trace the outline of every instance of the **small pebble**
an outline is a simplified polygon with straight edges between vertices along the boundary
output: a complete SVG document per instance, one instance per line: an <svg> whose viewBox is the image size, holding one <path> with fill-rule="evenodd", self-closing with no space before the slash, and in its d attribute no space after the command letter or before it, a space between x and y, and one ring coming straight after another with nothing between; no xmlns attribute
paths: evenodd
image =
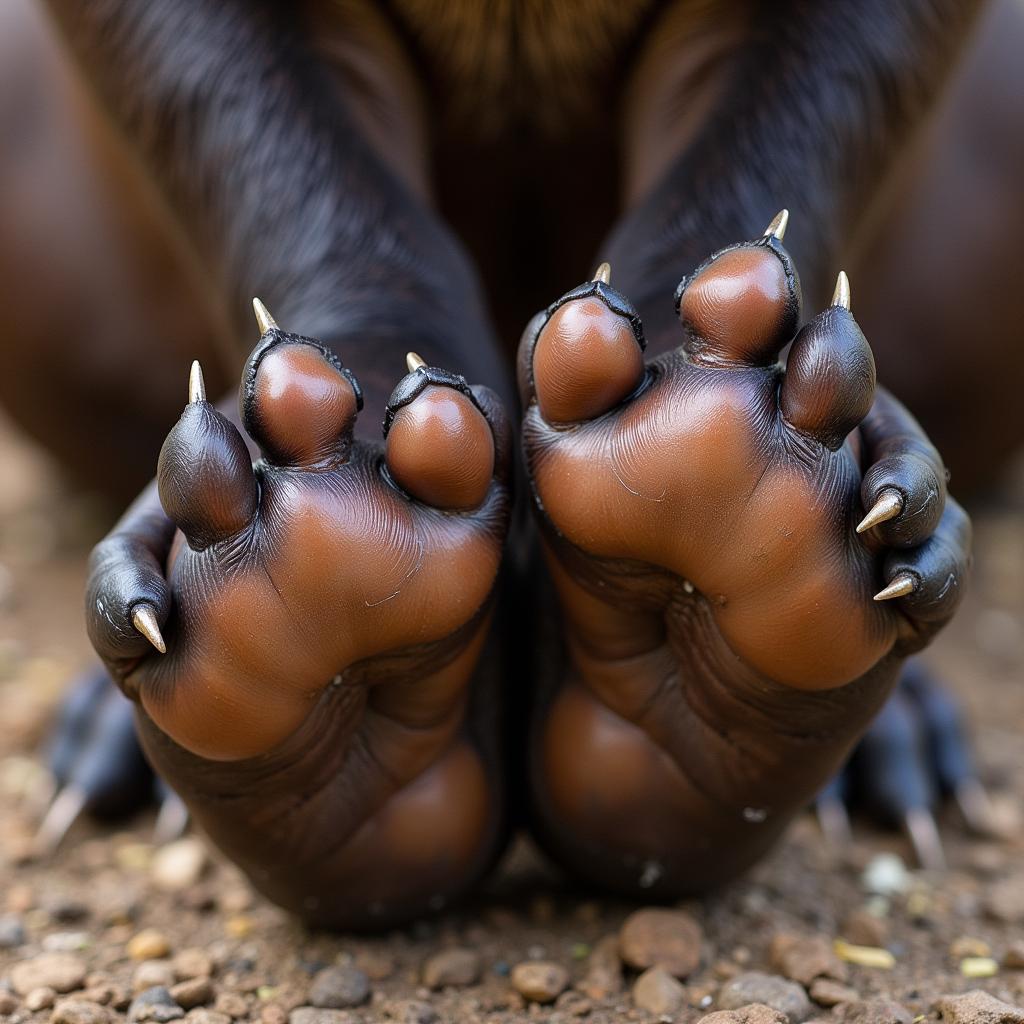
<svg viewBox="0 0 1024 1024"><path fill-rule="evenodd" d="M81 987L85 979L87 971L85 963L79 957L66 953L46 953L39 956L15 964L10 970L10 980L15 991L21 995L26 995L34 989L48 987L59 993L71 992Z"/></svg>
<svg viewBox="0 0 1024 1024"><path fill-rule="evenodd" d="M56 1001L57 994L53 988L49 987L40 987L33 990L27 994L24 1001L26 1008L33 1012L53 1007Z"/></svg>
<svg viewBox="0 0 1024 1024"><path fill-rule="evenodd" d="M619 950L622 960L634 969L642 971L658 965L677 978L685 978L697 968L700 962L702 942L702 929L696 920L684 911L648 908L634 912L624 923L619 935Z"/></svg>
<svg viewBox="0 0 1024 1024"><path fill-rule="evenodd" d="M132 989L136 994L152 988L159 987L170 988L177 980L170 960L145 960L138 965L133 973L132 980Z"/></svg>
<svg viewBox="0 0 1024 1024"><path fill-rule="evenodd" d="M619 937L613 934L604 937L595 944L588 959L586 975L577 987L592 1000L599 1001L621 992L623 988L622 966L619 954Z"/></svg>
<svg viewBox="0 0 1024 1024"><path fill-rule="evenodd" d="M182 981L194 978L209 977L213 974L213 961L205 950L193 947L182 950L171 960L176 980Z"/></svg>
<svg viewBox="0 0 1024 1024"><path fill-rule="evenodd" d="M10 949L24 944L26 940L26 932L21 918L13 914L0 915L0 949Z"/></svg>
<svg viewBox="0 0 1024 1024"><path fill-rule="evenodd" d="M50 1024L107 1024L115 1018L108 1007L97 1003L81 999L65 999L57 1004L50 1018Z"/></svg>
<svg viewBox="0 0 1024 1024"><path fill-rule="evenodd" d="M999 970L999 965L997 961L990 957L975 956L977 957L964 957L960 962L960 970L962 975L969 978L985 978L995 976Z"/></svg>
<svg viewBox="0 0 1024 1024"><path fill-rule="evenodd" d="M335 1009L359 1006L369 999L371 988L369 980L362 971L351 965L326 967L315 974L310 987L309 1001L314 1007Z"/></svg>
<svg viewBox="0 0 1024 1024"><path fill-rule="evenodd" d="M170 993L175 1002L187 1010L202 1005L211 1001L214 995L213 987L209 978L205 977L190 978L170 986Z"/></svg>
<svg viewBox="0 0 1024 1024"><path fill-rule="evenodd" d="M895 968L896 960L892 953L885 949L874 947L868 947L853 945L837 938L834 943L834 949L838 957L843 961L864 967L888 970Z"/></svg>
<svg viewBox="0 0 1024 1024"><path fill-rule="evenodd" d="M126 948L129 956L135 960L154 960L166 957L170 951L170 943L163 933L155 929L146 929L134 935L129 941Z"/></svg>
<svg viewBox="0 0 1024 1024"><path fill-rule="evenodd" d="M657 1016L670 1016L678 1012L686 1003L687 993L682 984L662 968L653 967L641 974L633 985L632 996L635 1006Z"/></svg>
<svg viewBox="0 0 1024 1024"><path fill-rule="evenodd" d="M166 987L156 986L138 994L128 1008L128 1020L132 1022L153 1021L159 1024L180 1018L185 1015L185 1010L174 1001Z"/></svg>
<svg viewBox="0 0 1024 1024"><path fill-rule="evenodd" d="M762 1004L785 1015L790 1024L799 1024L811 1015L813 1008L803 987L782 977L756 972L749 972L739 975L724 984L718 996L717 1005L723 1009L735 1010L752 1003Z"/></svg>
<svg viewBox="0 0 1024 1024"><path fill-rule="evenodd" d="M563 1014L568 1014L574 1017L584 1017L589 1016L593 1009L592 1001L579 993L571 990L562 993L556 1001L556 1008Z"/></svg>
<svg viewBox="0 0 1024 1024"><path fill-rule="evenodd" d="M244 938L250 935L256 927L256 922L254 918L248 915L240 914L228 918L225 922L225 932L230 936L234 938Z"/></svg>
<svg viewBox="0 0 1024 1024"><path fill-rule="evenodd" d="M516 965L511 972L511 981L514 989L528 1001L539 1003L549 1003L554 1001L568 985L568 972L558 964L547 961L528 961Z"/></svg>
<svg viewBox="0 0 1024 1024"><path fill-rule="evenodd" d="M111 984L100 982L93 982L92 979L87 979L87 987L81 993L80 998L86 1001L99 1003L103 1005L110 1005L114 999L115 994L120 995Z"/></svg>
<svg viewBox="0 0 1024 1024"><path fill-rule="evenodd" d="M829 941L823 936L801 936L784 933L774 935L770 947L769 958L773 968L780 974L807 987L818 977L826 977L840 982L845 981L849 971L836 955Z"/></svg>
<svg viewBox="0 0 1024 1024"><path fill-rule="evenodd" d="M206 851L202 841L195 837L186 837L170 843L162 847L154 854L151 865L151 876L156 887L165 891L180 891L198 883L207 862Z"/></svg>
<svg viewBox="0 0 1024 1024"><path fill-rule="evenodd" d="M818 978L810 985L809 994L814 1003L827 1007L833 1007L843 1003L859 1001L859 994L848 986L828 978Z"/></svg>
<svg viewBox="0 0 1024 1024"><path fill-rule="evenodd" d="M423 983L430 989L436 990L446 987L461 987L475 984L480 976L482 968L481 958L475 950L460 948L455 948L442 951L428 958L423 967L422 974Z"/></svg>
<svg viewBox="0 0 1024 1024"><path fill-rule="evenodd" d="M866 892L887 896L905 892L910 882L910 875L902 859L897 855L890 853L883 853L872 858L862 874L861 883Z"/></svg>
<svg viewBox="0 0 1024 1024"><path fill-rule="evenodd" d="M945 1024L1024 1024L1024 1009L1013 1006L981 990L973 990L965 994L941 996L936 1003L936 1007L939 1011Z"/></svg>

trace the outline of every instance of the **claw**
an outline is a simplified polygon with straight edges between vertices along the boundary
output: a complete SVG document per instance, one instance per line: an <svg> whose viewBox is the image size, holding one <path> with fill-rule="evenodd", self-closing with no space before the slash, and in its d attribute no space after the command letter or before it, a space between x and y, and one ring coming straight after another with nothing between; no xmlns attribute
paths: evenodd
<svg viewBox="0 0 1024 1024"><path fill-rule="evenodd" d="M789 215L789 210L785 208L779 211L768 226L764 233L765 237L772 235L781 242L783 240L788 223Z"/></svg>
<svg viewBox="0 0 1024 1024"><path fill-rule="evenodd" d="M858 535L882 523L897 517L903 510L904 500L902 494L893 488L884 488L880 493L875 503L855 529Z"/></svg>
<svg viewBox="0 0 1024 1024"><path fill-rule="evenodd" d="M201 366L198 360L193 360L190 371L188 387L189 403L193 404L207 401L205 384L202 371Z"/></svg>
<svg viewBox="0 0 1024 1024"><path fill-rule="evenodd" d="M603 262L596 270L592 280L595 281L599 281L605 284L610 284L611 272L610 262Z"/></svg>
<svg viewBox="0 0 1024 1024"><path fill-rule="evenodd" d="M852 840L852 829L848 813L842 800L831 797L822 797L816 802L815 810L819 825L828 845L834 849L839 850L847 848Z"/></svg>
<svg viewBox="0 0 1024 1024"><path fill-rule="evenodd" d="M998 836L999 832L996 822L996 817L986 790L976 778L969 778L960 783L954 791L954 798L969 829L977 835L986 836Z"/></svg>
<svg viewBox="0 0 1024 1024"><path fill-rule="evenodd" d="M406 358L407 371L410 373L414 372L421 367L426 366L426 361L415 352L408 352Z"/></svg>
<svg viewBox="0 0 1024 1024"><path fill-rule="evenodd" d="M913 847L917 861L926 870L940 871L945 869L946 860L935 819L930 812L922 808L915 808L908 811L904 819L905 829Z"/></svg>
<svg viewBox="0 0 1024 1024"><path fill-rule="evenodd" d="M35 836L34 846L43 855L52 854L58 847L68 831L85 808L88 798L84 790L76 786L69 786L58 793L46 814Z"/></svg>
<svg viewBox="0 0 1024 1024"><path fill-rule="evenodd" d="M918 585L917 579L908 573L900 573L883 590L874 595L874 601L878 602L906 596L914 592Z"/></svg>
<svg viewBox="0 0 1024 1024"><path fill-rule="evenodd" d="M252 301L253 308L259 330L262 336L272 329L277 328L277 324L270 312L258 297L254 297Z"/></svg>
<svg viewBox="0 0 1024 1024"><path fill-rule="evenodd" d="M140 603L133 609L132 620L135 627L152 645L161 654L166 654L166 645L161 633L154 609L149 603Z"/></svg>
<svg viewBox="0 0 1024 1024"><path fill-rule="evenodd" d="M190 815L187 807L178 795L169 789L160 804L153 830L153 844L158 845L163 845L178 839L186 830Z"/></svg>
<svg viewBox="0 0 1024 1024"><path fill-rule="evenodd" d="M833 306L839 306L849 311L851 308L851 296L849 280L845 271L840 271L837 280L831 304Z"/></svg>

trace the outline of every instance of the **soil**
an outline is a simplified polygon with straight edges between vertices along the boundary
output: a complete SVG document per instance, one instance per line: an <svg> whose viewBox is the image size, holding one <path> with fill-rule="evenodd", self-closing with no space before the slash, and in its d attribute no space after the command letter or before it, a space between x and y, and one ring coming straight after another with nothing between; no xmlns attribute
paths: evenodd
<svg viewBox="0 0 1024 1024"><path fill-rule="evenodd" d="M700 926L699 965L677 986L658 971L633 993L637 972L627 969L620 984L616 935L636 906L576 887L521 838L474 902L391 934L371 937L310 933L285 913L252 894L240 874L193 834L163 854L152 845L153 811L113 827L86 819L77 823L56 856L34 857L30 841L49 792L39 746L67 681L91 661L80 609L85 560L110 511L71 490L37 449L0 422L0 897L0 1013L10 1020L100 1024L122 1019L187 1019L195 1024L229 1024L230 1019L282 1024L321 1024L380 1020L417 1021L693 1021L736 1000L727 990L739 974L788 975L822 1001L790 1010L791 1018L886 1020L938 1019L940 996L980 989L1013 1006L1024 1004L1024 467L1018 466L995 494L973 509L977 532L975 576L964 609L928 655L969 708L984 778L1008 833L1000 840L970 837L952 808L942 812L942 832L950 867L940 874L898 869L911 858L903 838L856 822L854 841L844 850L828 849L811 814L797 821L773 855L729 889L682 907ZM838 939L889 951L883 966L861 966L835 958ZM946 1020L986 1020L973 1003L946 1005ZM755 978L742 983L769 1000L773 988ZM694 943L693 922L685 921L679 943ZM523 961L545 961L545 967L515 971ZM1017 1019L1008 1006L988 1019ZM793 936L813 940L784 953ZM146 999L132 1005L133 990L151 990Z"/></svg>

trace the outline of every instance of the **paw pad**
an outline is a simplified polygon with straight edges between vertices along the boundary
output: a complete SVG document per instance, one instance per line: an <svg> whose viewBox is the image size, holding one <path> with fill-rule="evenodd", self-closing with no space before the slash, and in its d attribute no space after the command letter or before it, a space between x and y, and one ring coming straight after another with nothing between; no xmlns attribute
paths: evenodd
<svg viewBox="0 0 1024 1024"><path fill-rule="evenodd" d="M709 361L740 362L753 365L765 365L775 361L781 348L792 338L800 319L800 291L799 280L790 260L775 235L770 234L759 240L730 247L717 253L681 282L676 295L676 309L685 330L684 347L692 357Z"/></svg>
<svg viewBox="0 0 1024 1024"><path fill-rule="evenodd" d="M248 362L244 374L241 401L243 418L247 431L260 446L267 461L277 465L310 466L344 461L350 447L355 417L362 404L361 392L354 378L327 349L314 340L285 334L275 327L268 331Z"/></svg>
<svg viewBox="0 0 1024 1024"><path fill-rule="evenodd" d="M611 272L605 263L594 281L572 290L551 306L535 340L532 359L533 380L541 413L549 423L570 423L593 418L611 409L636 389L642 380L644 371L643 351L645 343L638 315L630 303L604 280Z"/></svg>
<svg viewBox="0 0 1024 1024"><path fill-rule="evenodd" d="M464 378L434 367L420 365L400 381L389 401L384 426L387 466L393 478L407 493L435 507L452 510L475 508L482 502L489 488L495 465L494 438L489 424Z"/></svg>

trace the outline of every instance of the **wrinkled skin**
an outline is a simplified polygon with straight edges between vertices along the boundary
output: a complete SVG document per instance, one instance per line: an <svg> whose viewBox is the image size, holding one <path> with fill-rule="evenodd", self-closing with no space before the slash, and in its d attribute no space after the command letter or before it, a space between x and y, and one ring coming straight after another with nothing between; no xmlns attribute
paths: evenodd
<svg viewBox="0 0 1024 1024"><path fill-rule="evenodd" d="M874 385L874 364L849 313L831 308L800 334L785 374L774 360L800 326L794 260L812 309L820 309L845 263L885 381L913 409L923 404L959 479L981 480L1020 439L1020 424L998 419L1022 366L1013 260L1024 219L1018 184L1024 148L994 104L1018 91L1020 11L999 2L970 42L977 5L943 0L868 5L852 17L823 5L588 4L564 34L527 18L497 26L468 6L450 23L415 5L226 3L51 0L50 7L104 114L49 47L49 64L9 60L6 73L48 98L0 209L10 273L1 275L17 370L0 398L87 480L120 494L150 477L165 430L178 415L188 358L201 357L215 405L191 403L165 446L158 477L95 553L86 609L91 637L113 677L136 702L146 752L220 844L265 892L309 919L338 926L383 924L443 903L473 883L500 850L523 737L499 735L535 703L528 757L534 819L550 850L576 869L626 889L655 882L665 894L730 878L766 846L855 741L899 669L949 615L959 593L969 537L934 449L902 407ZM613 263L616 315L602 292L533 320L519 363L526 459L539 530L514 516L507 573L499 574L509 498L501 410L514 415L510 343L529 312L559 292L597 252ZM474 382L475 403L447 377L395 412L383 454L377 425L408 349ZM250 298L261 295L290 334L260 340L301 359L278 366L264 416L252 375ZM887 483L901 490L905 511L864 539L851 530ZM139 605L152 606L169 650L159 656L132 623ZM783 204L795 212L786 242L750 242ZM902 572L915 578L914 593L877 607L870 595ZM966 146L981 146L988 174L982 191L958 161ZM997 230L982 233L981 201L1001 206ZM954 373L961 403L934 402ZM642 319L651 361L645 365L633 330ZM643 719L646 699L661 701L656 729ZM964 364L965 316L979 357ZM48 194L77 196L74 218ZM616 784L593 767L617 757ZM243 447L263 448L254 477ZM369 412L352 424L357 387ZM456 42L431 33L468 25ZM743 857L720 856L738 835ZM547 569L530 557L540 536ZM678 313L671 296L687 273ZM591 797L611 809L597 822Z"/></svg>
<svg viewBox="0 0 1024 1024"><path fill-rule="evenodd" d="M533 368L526 384L523 438L547 559L563 615L564 664L535 723L532 771L543 833L551 847L580 872L627 891L641 886L669 894L703 889L730 877L757 857L830 776L887 696L906 654L921 648L954 611L965 579L971 529L961 508L945 496L943 464L909 414L886 392L876 392L872 353L849 311L833 305L799 330L799 286L787 253L772 238L722 251L683 282L679 299L681 347L642 366L640 326L624 297L595 283L565 296L525 335L523 364ZM865 540L854 532L861 513L885 487L897 488L916 512L897 527L885 523ZM902 601L872 601L879 582L910 572L918 586ZM776 357L793 340L785 370Z"/></svg>

